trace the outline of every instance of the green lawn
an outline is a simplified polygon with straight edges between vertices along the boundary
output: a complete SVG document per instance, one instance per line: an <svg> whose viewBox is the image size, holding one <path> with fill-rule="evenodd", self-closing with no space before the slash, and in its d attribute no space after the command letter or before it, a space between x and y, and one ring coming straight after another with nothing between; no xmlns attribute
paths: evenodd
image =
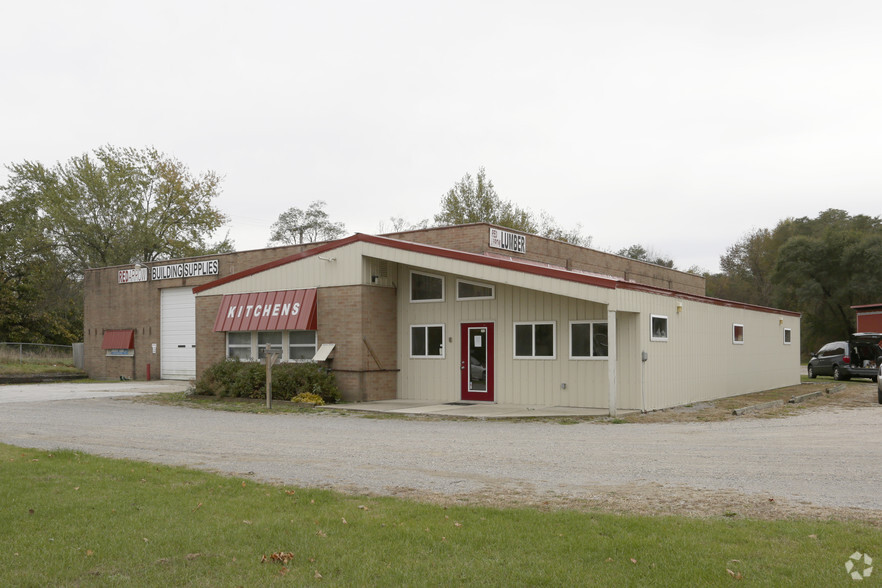
<svg viewBox="0 0 882 588"><path fill-rule="evenodd" d="M624 516L566 511L546 512L530 509L452 508L388 498L372 498L264 484L185 469L106 459L67 451L47 452L0 445L0 586L78 586L83 585L200 586L327 585L355 586L468 585L522 586L765 585L852 585L843 565L855 550L882 558L882 528L856 522L766 521Z"/></svg>

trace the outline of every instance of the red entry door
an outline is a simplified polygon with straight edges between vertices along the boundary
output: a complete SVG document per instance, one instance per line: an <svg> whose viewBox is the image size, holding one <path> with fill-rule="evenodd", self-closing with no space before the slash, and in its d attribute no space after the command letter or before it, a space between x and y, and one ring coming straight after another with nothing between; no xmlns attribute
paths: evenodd
<svg viewBox="0 0 882 588"><path fill-rule="evenodd" d="M493 323L463 323L461 327L461 400L494 402L494 350Z"/></svg>

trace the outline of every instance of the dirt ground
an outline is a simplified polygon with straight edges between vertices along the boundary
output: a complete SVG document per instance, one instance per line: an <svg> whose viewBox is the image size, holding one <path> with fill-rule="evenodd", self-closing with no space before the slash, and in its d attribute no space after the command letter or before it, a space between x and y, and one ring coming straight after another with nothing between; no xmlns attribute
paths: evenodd
<svg viewBox="0 0 882 588"><path fill-rule="evenodd" d="M571 509L654 516L672 515L705 518L725 517L770 520L805 518L824 520L856 520L882 526L882 511L843 507L831 508L777 498L770 495L747 495L733 490L716 491L651 483L598 487L590 499L575 499L563 496L538 498L530 493L513 493L507 488L490 489L464 497L451 498L445 495L422 492L401 492L399 496L445 505L468 504L501 507L526 506L543 509ZM630 423L673 423L785 418L810 411L835 411L876 406L878 401L876 384L862 380L839 382L826 378L819 378L800 385L647 413L630 415L618 420ZM784 399L784 405L735 416L733 410L765 402ZM797 403L789 403L790 398L823 390L822 396ZM601 423L610 419L596 419Z"/></svg>
<svg viewBox="0 0 882 588"><path fill-rule="evenodd" d="M691 422L702 422L757 418L782 418L799 414L813 410L834 410L876 406L878 402L876 384L865 380L837 382L829 378L818 378L799 385L717 400L710 402L701 402L685 406L623 417L623 421L637 423ZM768 408L738 416L732 413L736 409L769 402L776 400L784 400L784 406L773 408ZM798 403L788 403L791 398L811 393L818 391L824 392L821 396Z"/></svg>

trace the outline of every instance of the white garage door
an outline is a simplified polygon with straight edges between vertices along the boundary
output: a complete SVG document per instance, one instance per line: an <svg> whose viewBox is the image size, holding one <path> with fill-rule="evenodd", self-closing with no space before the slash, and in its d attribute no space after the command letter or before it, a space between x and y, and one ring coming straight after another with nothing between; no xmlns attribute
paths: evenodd
<svg viewBox="0 0 882 588"><path fill-rule="evenodd" d="M195 300L192 288L171 288L161 290L161 378L183 380L195 378L196 368Z"/></svg>

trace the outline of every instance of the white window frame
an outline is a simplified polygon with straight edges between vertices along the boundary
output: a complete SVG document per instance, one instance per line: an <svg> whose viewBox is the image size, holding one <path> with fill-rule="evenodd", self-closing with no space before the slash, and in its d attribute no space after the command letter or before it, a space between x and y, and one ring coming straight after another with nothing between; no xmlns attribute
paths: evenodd
<svg viewBox="0 0 882 588"><path fill-rule="evenodd" d="M230 354L231 345L230 342L230 334L237 333L245 333L249 334L249 342L247 346L248 352L248 358L240 358L240 361L253 361L255 356L254 351L254 337L251 331L230 331L226 333L225 357L229 359L235 357ZM238 344L231 346L238 349L244 349L247 347L243 344Z"/></svg>
<svg viewBox="0 0 882 588"><path fill-rule="evenodd" d="M280 334L280 341L278 346L272 345L271 348L271 352L278 351L279 356L277 360L283 361L287 354L285 349L286 337L286 332L277 330L266 330L264 331L254 331L252 337L252 342L255 346L256 352L255 358L259 361L262 361L266 359L265 354L265 344L260 344L260 334L265 334L276 333ZM261 354L264 354L263 358Z"/></svg>
<svg viewBox="0 0 882 588"><path fill-rule="evenodd" d="M609 327L609 322L606 320L577 320L569 322L569 359L574 360L608 360L608 353L602 356L594 355L594 325L599 324L603 324ZM591 325L589 337L589 355L585 356L581 355L577 356L573 354L573 326L587 324Z"/></svg>
<svg viewBox="0 0 882 588"><path fill-rule="evenodd" d="M411 270L409 277L409 293L410 303L421 303L444 302L445 300L446 286L446 281L444 276L421 271ZM413 295L413 278L414 274L439 279L441 282L441 298L437 299L428 299L414 300Z"/></svg>
<svg viewBox="0 0 882 588"><path fill-rule="evenodd" d="M664 315L650 314L650 340L657 342L665 342L669 341L670 333L670 322L668 316ZM652 329L653 323L655 319L664 319L665 323L665 336L656 336Z"/></svg>
<svg viewBox="0 0 882 588"><path fill-rule="evenodd" d="M290 339L289 335L292 331L288 330L280 331L276 330L268 331L231 331L226 333L225 357L229 359L233 357L229 354L230 348L229 335L232 333L246 333L250 334L249 355L247 359L240 359L240 361L264 361L264 358L259 357L261 352L260 346L258 343L259 333L282 332L281 354L278 361L296 363L309 362L313 358L305 359L290 359ZM303 332L312 332L314 335L314 350L313 357L319 347L317 331L313 330L300 330ZM244 349L246 345L236 345L233 347ZM308 346L304 344L298 344L295 346L304 347Z"/></svg>
<svg viewBox="0 0 882 588"><path fill-rule="evenodd" d="M409 345L409 357L412 359L444 359L446 356L446 329L444 324L416 324L410 325L409 334L410 332ZM428 343L429 339L429 327L441 327L441 342L440 355L428 355L429 346ZM424 343L427 354L423 355L413 355L413 328L425 328L425 339Z"/></svg>
<svg viewBox="0 0 882 588"><path fill-rule="evenodd" d="M311 361L312 358L290 359L290 349L292 346L302 348L310 347L309 345L297 343L293 344L290 341L290 334L293 332L309 332L313 334L313 342L312 346L313 350L313 358L319 347L317 336L317 331L313 330L303 329L304 330L284 331L283 341L284 357L284 361L294 363L302 363Z"/></svg>
<svg viewBox="0 0 882 588"><path fill-rule="evenodd" d="M786 345L791 345L792 343L792 329L790 328L784 328L783 331L783 344Z"/></svg>
<svg viewBox="0 0 882 588"><path fill-rule="evenodd" d="M732 328L732 340L733 344L740 345L744 345L744 340L745 332L744 325L739 323L733 323ZM736 339L736 331L740 326L741 332L741 340Z"/></svg>
<svg viewBox="0 0 882 588"><path fill-rule="evenodd" d="M513 339L513 359L519 359L544 360L553 360L557 359L557 338L556 321L524 321L524 322L514 322L512 341ZM536 336L535 325L550 325L552 326L552 355L548 356L535 356ZM532 355L517 355L517 326L529 325L532 326Z"/></svg>
<svg viewBox="0 0 882 588"><path fill-rule="evenodd" d="M457 279L456 282L456 300L459 301L486 300L490 300L495 299L495 285L484 283L471 280ZM460 297L459 286L463 283L481 287L490 288L491 292L489 296Z"/></svg>

